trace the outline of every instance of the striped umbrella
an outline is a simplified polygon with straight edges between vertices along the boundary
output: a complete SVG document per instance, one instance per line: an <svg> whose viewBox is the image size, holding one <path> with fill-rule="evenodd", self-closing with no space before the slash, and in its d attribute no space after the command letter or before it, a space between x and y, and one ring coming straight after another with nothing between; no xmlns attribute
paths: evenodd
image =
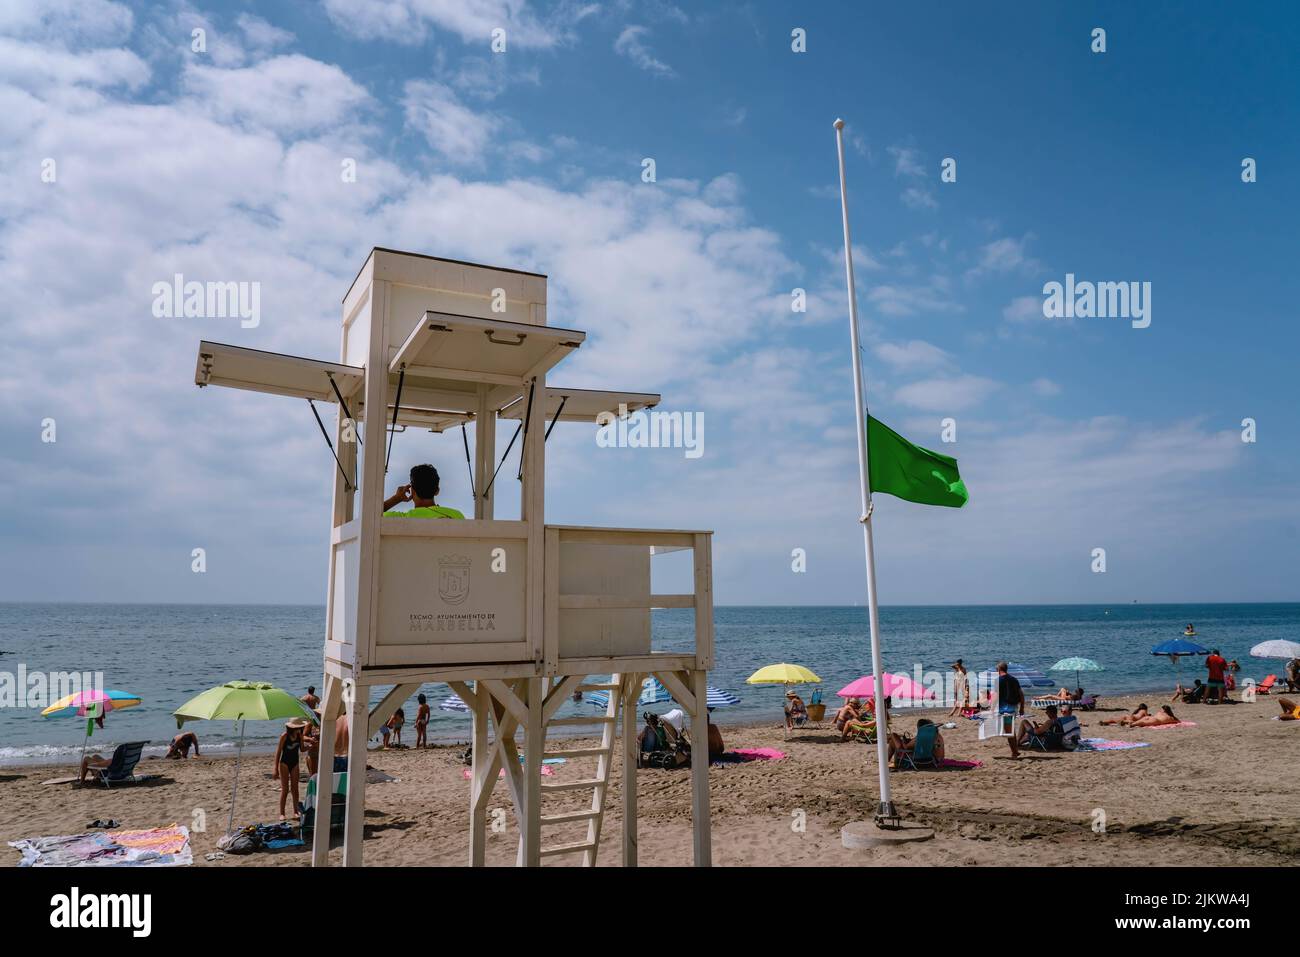
<svg viewBox="0 0 1300 957"><path fill-rule="evenodd" d="M1008 663L1008 673L1017 679L1022 688L1052 688L1056 687L1056 682L1041 672L1018 663ZM998 675L995 670L988 670L979 673L977 677L977 686L981 693L993 690L996 686Z"/></svg>
<svg viewBox="0 0 1300 957"><path fill-rule="evenodd" d="M470 710L466 703L456 694L452 693L451 695L440 702L439 707L443 711L468 714Z"/></svg>
<svg viewBox="0 0 1300 957"><path fill-rule="evenodd" d="M674 700L667 688L653 675L643 681L642 689L637 702L637 707L670 702ZM740 698L732 692L716 688L712 686L707 686L706 708L715 708L732 706L740 702ZM598 708L607 708L610 694L606 691L596 691L584 696L584 701Z"/></svg>
<svg viewBox="0 0 1300 957"><path fill-rule="evenodd" d="M142 700L138 695L114 689L75 692L63 697L42 711L42 717L80 717L86 719L80 765L84 760L89 736L91 736L94 722L112 710L122 710L140 705Z"/></svg>

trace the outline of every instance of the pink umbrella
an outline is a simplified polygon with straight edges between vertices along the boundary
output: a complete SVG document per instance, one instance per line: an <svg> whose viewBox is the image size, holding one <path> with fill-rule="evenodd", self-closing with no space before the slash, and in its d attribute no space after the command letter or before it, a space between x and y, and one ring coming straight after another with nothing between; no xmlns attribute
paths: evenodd
<svg viewBox="0 0 1300 957"><path fill-rule="evenodd" d="M900 702L917 702L936 697L933 693L906 676L885 672L883 678L886 695L894 699L896 704ZM838 696L845 698L874 698L875 693L874 682L874 675L866 675L852 682L839 691Z"/></svg>

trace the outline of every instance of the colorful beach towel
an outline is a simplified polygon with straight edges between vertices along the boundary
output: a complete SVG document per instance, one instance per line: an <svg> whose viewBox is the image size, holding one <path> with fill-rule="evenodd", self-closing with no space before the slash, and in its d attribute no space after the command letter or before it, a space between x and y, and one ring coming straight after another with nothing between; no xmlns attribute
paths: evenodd
<svg viewBox="0 0 1300 957"><path fill-rule="evenodd" d="M1149 730L1158 730L1180 728L1186 728L1197 727L1197 723L1192 721L1181 721L1175 724L1157 725L1149 726Z"/></svg>
<svg viewBox="0 0 1300 957"><path fill-rule="evenodd" d="M1149 742L1144 742L1117 740L1110 740L1098 738L1086 738L1080 740L1076 751L1120 751L1151 746Z"/></svg>
<svg viewBox="0 0 1300 957"><path fill-rule="evenodd" d="M10 846L18 849L23 856L19 866L184 866L192 863L188 827L181 825L141 830L116 830L64 836L47 836L8 842Z"/></svg>
<svg viewBox="0 0 1300 957"><path fill-rule="evenodd" d="M539 770L542 776L554 776L555 773L552 767L544 763ZM472 780L472 768L464 768L462 774L464 780ZM498 778L501 779L505 777L505 769L503 768L499 771Z"/></svg>

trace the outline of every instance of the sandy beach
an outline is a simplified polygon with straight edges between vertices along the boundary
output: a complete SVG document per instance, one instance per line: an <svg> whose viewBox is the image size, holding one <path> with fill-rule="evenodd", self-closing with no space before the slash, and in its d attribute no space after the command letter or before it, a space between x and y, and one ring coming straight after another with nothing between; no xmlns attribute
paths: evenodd
<svg viewBox="0 0 1300 957"><path fill-rule="evenodd" d="M874 747L840 742L834 730L809 728L787 736L779 725L722 728L728 748L775 748L786 758L714 767L710 773L714 865L850 866L855 865L1288 865L1300 857L1300 812L1294 806L1294 758L1300 723L1269 720L1279 712L1275 697L1229 706L1182 705L1174 710L1197 726L1166 729L1101 728L1100 719L1117 716L1141 700L1161 704L1155 694L1103 700L1100 710L1081 714L1085 736L1150 743L1139 749L1067 754L1030 753L1011 761L1005 741L978 741L976 721L963 720L944 734L949 758L982 762L982 768L894 773L895 797L906 814L936 829L934 840L899 848L849 851L840 845L839 828L872 813L876 784ZM233 765L224 758L141 761L140 772L163 775L157 782L110 790L41 783L68 775L70 768L49 766L0 769L0 840L83 832L92 820L112 817L127 829L193 822L196 809L204 809L209 828L191 835L195 866L308 866L306 847L208 861L228 814ZM397 780L367 787L365 862L369 865L462 866L468 854L467 795L459 746L371 752L369 763ZM690 781L688 772L644 769L638 773L640 864L690 864ZM267 755L246 756L241 778L238 819L244 823L276 820L278 793ZM598 863L617 866L621 857L620 785L614 783ZM489 836L488 861L493 864L513 864L517 831L508 812L509 829ZM562 793L545 797L546 813L587 804L589 798ZM556 778L587 776L581 758L556 767ZM546 829L544 844L572 839L565 825ZM913 728L915 717L937 713L918 711L897 719L895 727ZM510 807L504 783L494 795L493 807ZM1098 808L1105 812L1106 833L1093 830ZM13 867L20 855L6 846L3 861ZM576 858L548 859L547 864L576 863ZM334 847L331 863L341 863L341 849Z"/></svg>

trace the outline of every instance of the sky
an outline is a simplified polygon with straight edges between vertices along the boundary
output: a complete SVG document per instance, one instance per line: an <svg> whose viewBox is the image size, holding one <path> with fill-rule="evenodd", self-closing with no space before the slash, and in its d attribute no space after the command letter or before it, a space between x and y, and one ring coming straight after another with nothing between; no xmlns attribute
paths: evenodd
<svg viewBox="0 0 1300 957"><path fill-rule="evenodd" d="M553 383L662 393L662 408L702 415L705 450L600 448L590 426L562 424L547 444L549 522L714 530L715 599L721 604L855 604L865 600L851 365L833 119L843 118L867 397L872 414L919 444L957 457L971 498L965 509L928 508L879 495L873 523L882 604L1295 601L1299 545L1295 224L1300 205L1300 14L1288 4L1108 3L658 3L647 0L343 0L225 3L16 0L0 6L0 601L323 603L333 460L300 401L192 385L199 339L329 359L339 356L340 300L374 245L547 273L550 323L588 332L586 344L550 376ZM186 279L259 283L261 322L154 316L154 283ZM1075 280L1149 284L1149 326L1114 317L1046 318L1045 284ZM444 472L443 503L471 511L459 434L406 433L394 440L393 474L430 460ZM206 572L192 571L193 549L205 549Z"/></svg>

